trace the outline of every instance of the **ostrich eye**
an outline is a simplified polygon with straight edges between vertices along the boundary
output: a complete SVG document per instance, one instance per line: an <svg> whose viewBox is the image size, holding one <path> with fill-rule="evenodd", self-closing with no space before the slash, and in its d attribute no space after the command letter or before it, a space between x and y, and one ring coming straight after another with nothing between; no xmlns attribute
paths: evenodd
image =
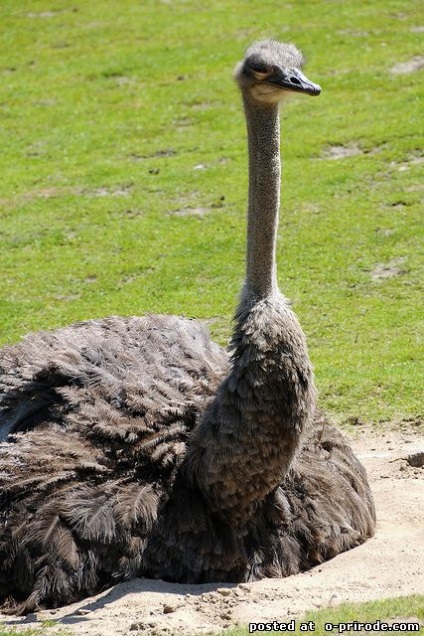
<svg viewBox="0 0 424 636"><path fill-rule="evenodd" d="M254 62L256 63L250 63L250 67L253 71L264 74L268 74L270 71L269 67L268 67L264 64L258 63Z"/></svg>

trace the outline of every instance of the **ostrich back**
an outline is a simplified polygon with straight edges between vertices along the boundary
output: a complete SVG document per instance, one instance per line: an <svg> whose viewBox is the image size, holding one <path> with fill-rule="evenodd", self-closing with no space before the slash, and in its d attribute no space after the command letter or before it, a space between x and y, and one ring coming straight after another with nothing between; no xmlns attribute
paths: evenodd
<svg viewBox="0 0 424 636"><path fill-rule="evenodd" d="M30 334L20 343L0 350L0 435L9 441L0 444L0 595L24 598L34 591L26 606L36 606L39 600L49 598L49 603L65 603L99 589L105 581L132 576L140 565L143 542L156 518L162 498L171 491L176 469L184 457L187 436L216 392L219 383L228 372L228 355L211 340L200 322L171 316L150 315L143 317L111 318L80 323L56 331Z"/></svg>
<svg viewBox="0 0 424 636"><path fill-rule="evenodd" d="M166 315L147 315L143 317L115 317L78 323L54 332L39 332L30 334L20 343L0 350L0 440L10 434L56 423L61 427L82 429L88 426L93 435L97 434L101 437L122 439L127 436L163 431L175 430L179 426L185 430L192 427L199 412L205 408L205 399L214 394L221 379L228 371L228 356L224 350L211 341L203 325L197 321Z"/></svg>

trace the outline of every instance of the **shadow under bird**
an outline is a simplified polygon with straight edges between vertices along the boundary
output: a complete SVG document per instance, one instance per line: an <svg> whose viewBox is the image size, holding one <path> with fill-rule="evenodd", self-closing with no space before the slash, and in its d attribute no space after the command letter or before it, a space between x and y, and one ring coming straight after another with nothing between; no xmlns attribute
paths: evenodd
<svg viewBox="0 0 424 636"><path fill-rule="evenodd" d="M280 188L279 102L290 92L318 95L321 89L302 74L303 57L294 45L270 40L254 43L236 68L234 77L240 89L247 123L249 166L247 269L228 352L213 342L200 322L168 315L105 318L78 323L56 331L32 333L19 343L0 350L0 503L0 611L21 614L74 602L118 582L140 576L179 582L251 581L266 577L282 577L301 572L365 541L374 532L375 514L366 474L343 435L327 423L317 409L313 374L303 331L285 296L278 290L276 270L276 243Z"/></svg>

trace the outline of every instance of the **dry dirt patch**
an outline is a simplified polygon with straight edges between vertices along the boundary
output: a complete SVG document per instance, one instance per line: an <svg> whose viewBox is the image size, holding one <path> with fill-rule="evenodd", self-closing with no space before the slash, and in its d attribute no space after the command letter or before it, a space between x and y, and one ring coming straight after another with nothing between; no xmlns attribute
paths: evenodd
<svg viewBox="0 0 424 636"><path fill-rule="evenodd" d="M400 276L406 273L406 270L402 266L406 259L404 257L400 257L391 261L387 263L380 263L376 265L374 269L370 273L370 275L373 280L378 280L396 277L396 276Z"/></svg>
<svg viewBox="0 0 424 636"><path fill-rule="evenodd" d="M404 431L387 431L379 436L360 424L353 446L367 469L376 501L378 520L376 535L363 546L342 554L312 570L283 580L267 579L259 582L236 585L180 585L144 579L122 584L82 602L54 611L43 611L23 619L4 618L0 620L8 625L36 626L42 620L53 619L65 628L67 633L77 636L123 636L137 633L146 636L192 635L218 631L227 626L257 621L288 620L299 617L308 609L317 609L347 601L358 602L388 597L422 593L424 578L424 528L424 467L410 466L407 457L424 451L424 436L416 433L412 424ZM48 635L50 629L44 629L42 633Z"/></svg>
<svg viewBox="0 0 424 636"><path fill-rule="evenodd" d="M356 156L364 153L363 152L357 143L353 143L346 145L338 145L330 146L324 149L322 153L323 158L327 159L336 160L342 159L348 157Z"/></svg>
<svg viewBox="0 0 424 636"><path fill-rule="evenodd" d="M424 56L416 56L410 60L396 64L390 69L392 74L407 74L411 73L416 72L424 68Z"/></svg>

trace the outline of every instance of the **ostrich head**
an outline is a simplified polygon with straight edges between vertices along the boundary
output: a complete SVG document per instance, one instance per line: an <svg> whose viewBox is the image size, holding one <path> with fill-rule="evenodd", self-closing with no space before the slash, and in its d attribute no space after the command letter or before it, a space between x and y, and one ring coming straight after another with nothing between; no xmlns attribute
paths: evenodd
<svg viewBox="0 0 424 636"><path fill-rule="evenodd" d="M312 82L302 73L301 69L304 62L304 58L300 51L292 44L281 43L273 40L255 42L247 51L245 57L236 67L234 76L243 93L255 101L270 104L276 104L290 91L305 93L311 95L319 95L321 91L320 86Z"/></svg>

